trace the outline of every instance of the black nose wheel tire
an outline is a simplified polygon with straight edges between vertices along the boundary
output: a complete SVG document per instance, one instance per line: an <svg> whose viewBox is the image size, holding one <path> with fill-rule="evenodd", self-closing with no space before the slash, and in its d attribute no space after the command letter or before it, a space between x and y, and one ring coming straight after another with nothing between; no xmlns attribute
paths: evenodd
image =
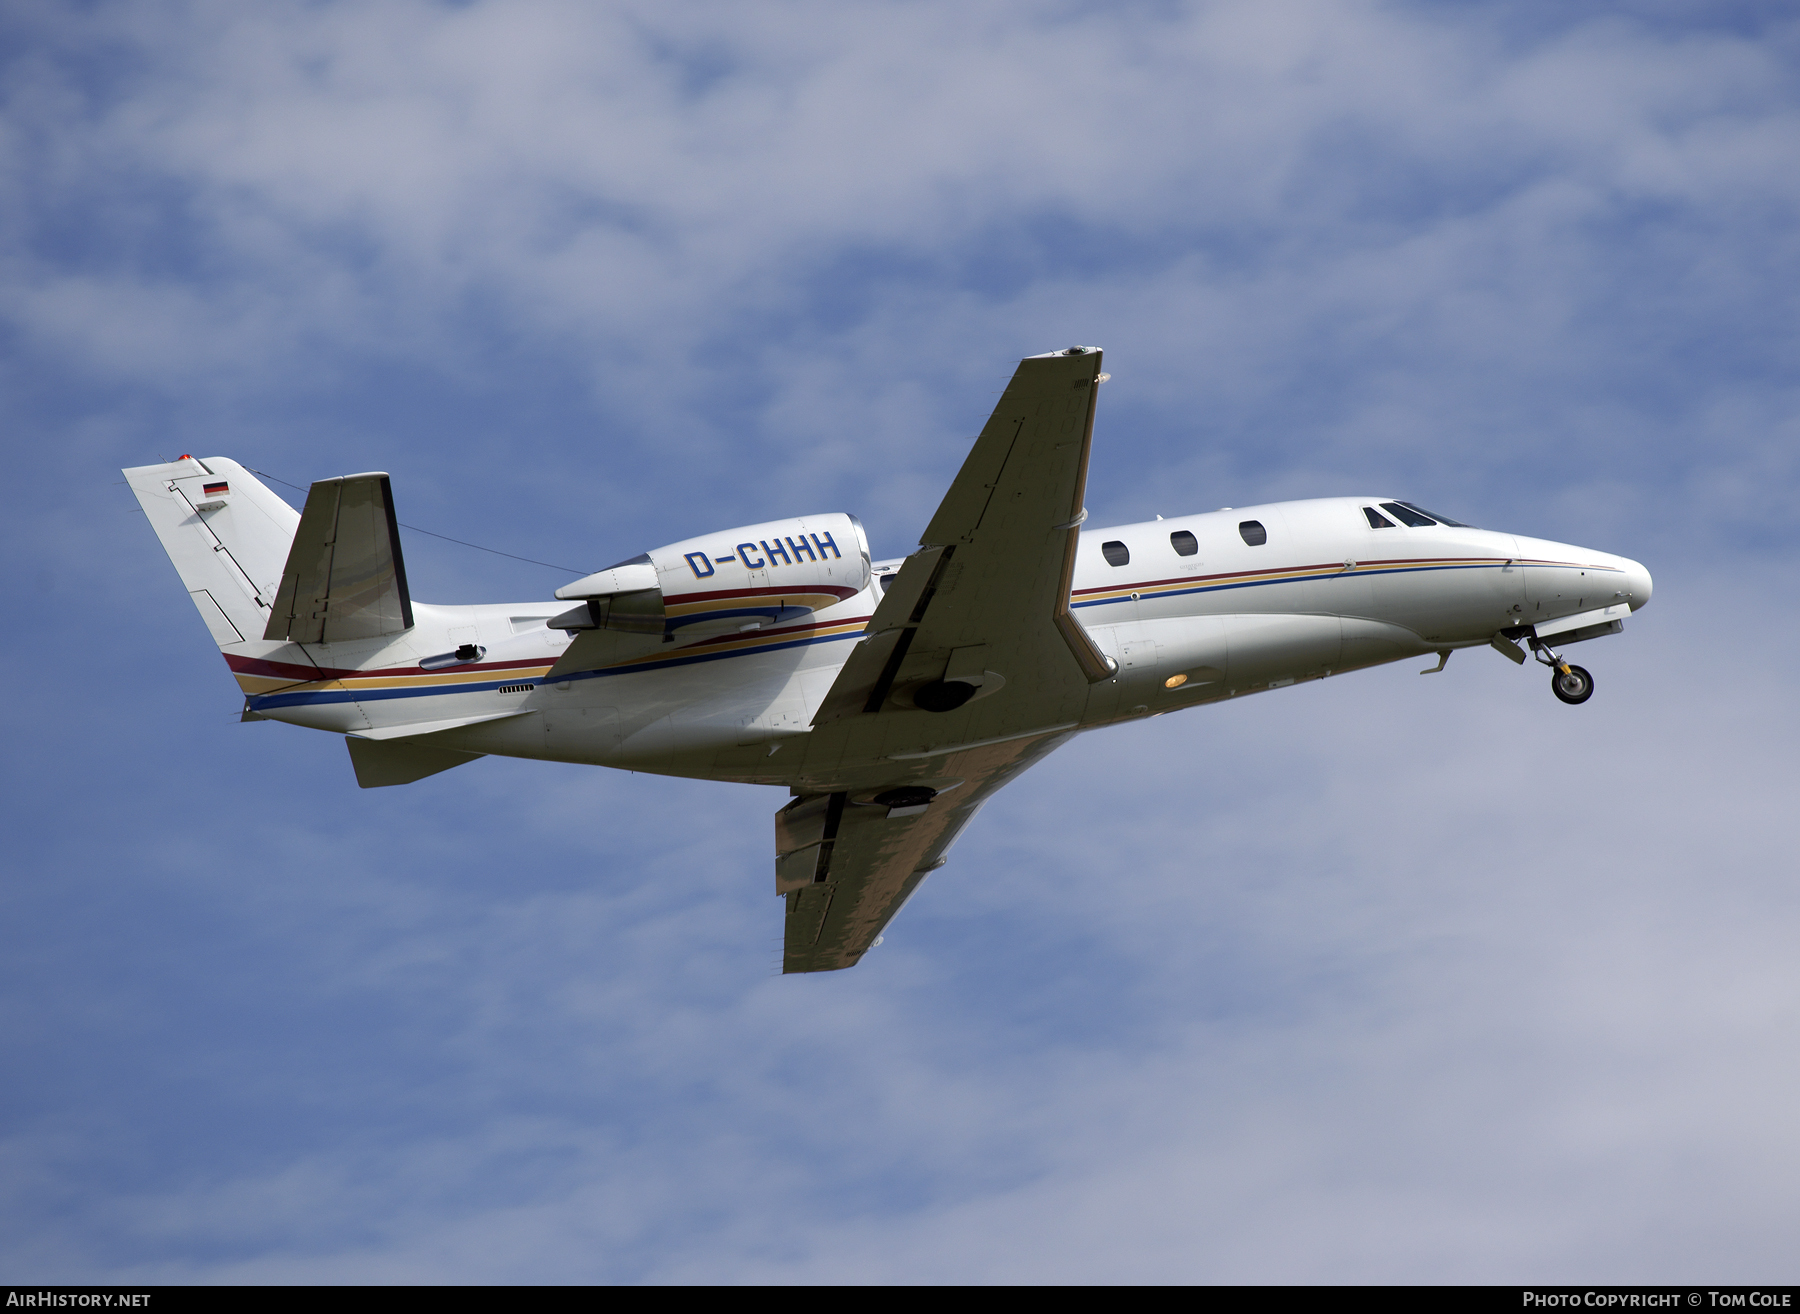
<svg viewBox="0 0 1800 1314"><path fill-rule="evenodd" d="M1594 683L1589 671L1579 666L1570 665L1566 673L1560 670L1552 669L1552 688L1556 697L1566 704L1577 705L1587 701L1593 692Z"/></svg>

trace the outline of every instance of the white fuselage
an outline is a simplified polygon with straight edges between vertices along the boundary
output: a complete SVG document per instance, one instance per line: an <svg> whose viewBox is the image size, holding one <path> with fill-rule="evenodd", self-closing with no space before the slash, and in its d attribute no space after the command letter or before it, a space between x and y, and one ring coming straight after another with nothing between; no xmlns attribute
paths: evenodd
<svg viewBox="0 0 1800 1314"><path fill-rule="evenodd" d="M1620 605L1636 610L1651 596L1651 576L1635 561L1602 552L1486 530L1445 526L1369 528L1362 509L1388 499L1340 498L1278 503L1088 531L1081 536L1071 601L1073 612L1119 671L1091 688L1086 710L1068 733L1434 652L1487 644L1499 632ZM496 718L435 735L435 742L465 751L598 764L674 775L817 788L857 775L868 764L844 760L843 739L810 730L811 719L875 609L884 581L899 562L886 562L863 593L800 619L697 642L667 644L614 666L548 682L543 679L570 641L543 623L568 607L557 602L449 607L414 604L415 627L404 634L350 644L265 644L259 656L232 658L253 715L348 734L487 715ZM480 660L428 671L420 661L465 644L480 645ZM1246 521L1262 525L1267 541L1253 546L1239 531Z"/></svg>

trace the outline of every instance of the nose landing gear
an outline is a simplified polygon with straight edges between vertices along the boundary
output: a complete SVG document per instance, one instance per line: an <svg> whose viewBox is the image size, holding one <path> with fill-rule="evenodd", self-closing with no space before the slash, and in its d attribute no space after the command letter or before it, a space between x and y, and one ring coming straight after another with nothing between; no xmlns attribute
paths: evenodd
<svg viewBox="0 0 1800 1314"><path fill-rule="evenodd" d="M1536 660L1551 668L1552 691L1559 700L1569 705L1578 705L1591 698L1594 688L1593 678L1585 668L1568 663L1545 643L1531 635L1528 640Z"/></svg>
<svg viewBox="0 0 1800 1314"><path fill-rule="evenodd" d="M1552 689L1557 698L1567 704L1576 705L1586 701L1592 694L1594 686L1591 675L1585 668L1565 663L1561 669L1552 669Z"/></svg>

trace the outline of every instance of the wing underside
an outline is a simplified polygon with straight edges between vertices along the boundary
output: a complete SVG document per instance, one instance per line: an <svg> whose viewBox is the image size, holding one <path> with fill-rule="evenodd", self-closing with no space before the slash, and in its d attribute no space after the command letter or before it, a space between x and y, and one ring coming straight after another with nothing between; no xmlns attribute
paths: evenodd
<svg viewBox="0 0 1800 1314"><path fill-rule="evenodd" d="M881 763L860 787L799 797L777 816L777 888L786 900L785 972L822 971L854 965L991 794L1066 739L1079 722L1092 684L1112 674L1107 661L1068 610L1102 353L1080 348L1022 361L912 555L892 581L866 631L812 720L816 730L843 736L845 762Z"/></svg>
<svg viewBox="0 0 1800 1314"><path fill-rule="evenodd" d="M828 971L854 966L929 873L944 864L947 851L992 794L1062 742L1067 730L975 748L946 757L941 764L952 775L923 806L903 787L800 797L776 816L777 890L785 899L784 973Z"/></svg>
<svg viewBox="0 0 1800 1314"><path fill-rule="evenodd" d="M1039 694L1055 684L1081 687L1110 675L1106 660L1069 611L1069 597L1079 536L1102 352L1095 350L1075 355L1061 353L1023 359L921 539L921 549L906 560L817 715L814 724L890 710L893 693L921 680L976 676L991 667L1007 681L1022 681ZM1031 699L1008 698L1010 716L1024 728L1033 714Z"/></svg>

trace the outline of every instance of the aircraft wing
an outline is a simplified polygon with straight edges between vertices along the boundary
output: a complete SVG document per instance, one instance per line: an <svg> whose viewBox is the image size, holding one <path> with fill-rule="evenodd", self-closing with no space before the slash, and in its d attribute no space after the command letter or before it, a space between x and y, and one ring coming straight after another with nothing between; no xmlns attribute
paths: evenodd
<svg viewBox="0 0 1800 1314"><path fill-rule="evenodd" d="M871 788L798 798L777 816L778 889L787 899L785 972L829 970L854 965L991 794L1068 737L1081 716L1090 684L1110 677L1112 667L1069 611L1102 352L1083 350L1026 358L1019 366L925 532L921 547L893 578L866 631L812 720L815 730L845 735L845 760L884 762L887 779Z"/></svg>
<svg viewBox="0 0 1800 1314"><path fill-rule="evenodd" d="M895 689L921 679L979 678L990 667L1008 681L1030 677L1041 683L1096 682L1111 674L1107 661L1068 610L1080 522L1102 352L1093 350L1077 356L1058 353L1024 359L920 540L921 549L906 560L812 724L883 711Z"/></svg>
<svg viewBox="0 0 1800 1314"><path fill-rule="evenodd" d="M414 624L388 474L366 473L315 482L309 490L263 639L324 644L409 630Z"/></svg>
<svg viewBox="0 0 1800 1314"><path fill-rule="evenodd" d="M963 750L944 757L941 766L962 780L924 803L914 801L906 786L798 798L776 815L777 889L786 902L783 973L830 971L854 966L929 873L944 864L946 852L992 794L1066 739L1072 726L1051 732Z"/></svg>

